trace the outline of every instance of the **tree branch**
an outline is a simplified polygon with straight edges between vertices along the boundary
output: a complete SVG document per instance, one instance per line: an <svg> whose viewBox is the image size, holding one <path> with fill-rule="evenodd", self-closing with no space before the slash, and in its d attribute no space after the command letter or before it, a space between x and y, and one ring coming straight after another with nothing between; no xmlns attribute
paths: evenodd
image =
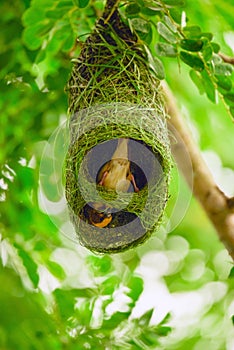
<svg viewBox="0 0 234 350"><path fill-rule="evenodd" d="M220 52L219 53L218 55L222 58L222 60L226 63L230 63L228 64L234 65L234 57L231 57L224 54Z"/></svg>
<svg viewBox="0 0 234 350"><path fill-rule="evenodd" d="M163 85L165 96L167 112L171 118L170 118L169 123L171 123L178 133L183 142L183 143L178 139L177 147L174 147L173 151L175 157L178 161L178 165L195 196L199 201L217 232L221 241L223 242L234 261L234 199L226 197L224 193L218 188L207 166L202 157L198 147L192 138L191 134L176 105L175 99L172 93L166 85ZM191 158L193 176L193 180L187 171L186 166L179 161L181 149L185 147Z"/></svg>

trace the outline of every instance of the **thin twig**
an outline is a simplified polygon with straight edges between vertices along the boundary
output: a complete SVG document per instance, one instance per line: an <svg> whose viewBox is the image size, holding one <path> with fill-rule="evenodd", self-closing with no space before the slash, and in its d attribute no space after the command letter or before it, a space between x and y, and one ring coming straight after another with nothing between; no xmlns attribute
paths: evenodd
<svg viewBox="0 0 234 350"><path fill-rule="evenodd" d="M191 183L191 174L187 174L186 167L182 164L178 164L187 182L192 189L195 196L199 201L216 230L220 239L224 244L233 260L234 260L234 212L233 210L234 202L233 198L228 198L217 186L207 166L202 157L198 147L192 138L191 134L176 104L175 98L172 93L166 85L163 86L166 102L167 111L170 117L170 122L179 134L180 137L183 141L183 145L178 145L178 153L181 152L181 147L186 146L186 150L189 154L191 159L193 175L193 180ZM177 157L179 160L179 156L177 153Z"/></svg>
<svg viewBox="0 0 234 350"><path fill-rule="evenodd" d="M230 63L228 64L234 65L234 57L231 57L224 54L220 52L219 51L219 55L225 63Z"/></svg>

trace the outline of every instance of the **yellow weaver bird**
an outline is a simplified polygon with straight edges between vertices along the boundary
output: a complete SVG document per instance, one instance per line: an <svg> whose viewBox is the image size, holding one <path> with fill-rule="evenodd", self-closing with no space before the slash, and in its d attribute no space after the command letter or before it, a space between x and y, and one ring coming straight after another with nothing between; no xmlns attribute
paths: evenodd
<svg viewBox="0 0 234 350"><path fill-rule="evenodd" d="M112 214L107 212L107 207L101 203L93 203L95 202L86 205L85 206L83 210L84 215L88 222L94 226L101 228L103 228L107 226L112 220Z"/></svg>

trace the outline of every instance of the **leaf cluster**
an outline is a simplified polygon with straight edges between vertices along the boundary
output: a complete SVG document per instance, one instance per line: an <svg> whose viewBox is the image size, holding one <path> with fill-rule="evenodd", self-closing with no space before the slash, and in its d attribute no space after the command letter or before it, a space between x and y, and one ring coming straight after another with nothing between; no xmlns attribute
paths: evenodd
<svg viewBox="0 0 234 350"><path fill-rule="evenodd" d="M74 344L79 344L80 349L86 346L97 349L101 349L110 347L113 349L153 349L160 343L160 337L164 337L169 333L171 329L167 324L169 319L169 314L156 326L152 326L150 323L154 309L147 311L139 318L130 318L132 311L140 297L143 291L143 279L126 269L124 279L117 273L112 259L108 256L99 257L91 255L87 257L86 261L96 280L101 281L92 288L74 289L70 290L62 289L56 289L53 293L55 302L54 313L54 317L60 325L59 331L66 337L72 337ZM115 296L119 293L123 293L121 299L125 300L125 307L118 308L113 306L119 299ZM135 254L127 263L134 268L138 263L138 259Z"/></svg>
<svg viewBox="0 0 234 350"><path fill-rule="evenodd" d="M189 73L192 80L199 90L200 94L206 94L209 100L215 103L218 101L218 94L226 106L229 113L234 117L234 92L232 72L233 68L231 64L225 63L219 55L220 45L213 41L213 34L210 32L204 32L200 26L196 25L189 25L189 21L184 11L185 2L180 0L176 1L149 1L138 0L129 2L125 9L125 15L130 25L137 33L140 39L147 45L151 47L151 52L155 54L153 58L153 62L156 71L164 71L160 62L159 57L176 58L180 65L181 61L191 68ZM162 72L157 78L163 79L166 75Z"/></svg>

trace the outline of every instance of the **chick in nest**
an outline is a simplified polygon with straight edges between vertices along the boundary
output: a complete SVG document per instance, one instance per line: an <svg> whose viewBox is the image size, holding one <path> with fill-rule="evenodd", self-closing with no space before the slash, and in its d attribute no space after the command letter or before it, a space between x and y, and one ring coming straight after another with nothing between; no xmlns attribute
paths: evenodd
<svg viewBox="0 0 234 350"><path fill-rule="evenodd" d="M104 165L99 172L97 177L97 181L99 185L118 191L127 192L132 182L132 184L135 192L140 191L136 184L134 176L131 172L130 167L130 162L128 158L128 143L129 139L125 138L120 138L116 149L110 161L105 164Z"/></svg>

